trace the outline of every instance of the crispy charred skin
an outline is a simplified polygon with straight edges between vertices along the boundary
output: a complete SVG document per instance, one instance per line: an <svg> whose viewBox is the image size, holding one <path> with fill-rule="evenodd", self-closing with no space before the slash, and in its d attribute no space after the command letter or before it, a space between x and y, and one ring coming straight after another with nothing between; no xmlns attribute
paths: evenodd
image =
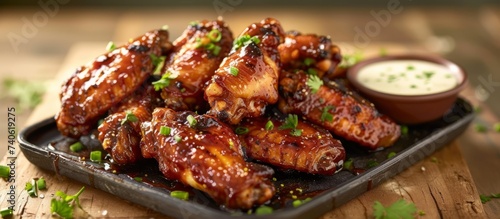
<svg viewBox="0 0 500 219"><path fill-rule="evenodd" d="M379 113L372 104L366 101L359 101L348 92L344 92L337 88L323 85L318 89L317 93L312 93L310 89L306 84L308 77L304 72L300 71L299 72L286 74L280 81L280 88L283 94L278 105L280 110L284 113L296 113L302 115L309 121L323 127L332 132L336 135L355 142L371 150L392 145L400 137L400 127L388 117ZM333 116L333 121L322 119L323 110Z"/></svg>
<svg viewBox="0 0 500 219"><path fill-rule="evenodd" d="M142 130L145 136L143 140L143 155L153 157L158 161L160 170L167 178L178 180L206 193L218 203L233 209L239 208L248 209L255 205L259 205L269 200L274 195L274 188L269 178L273 173L271 168L260 165L246 162L242 156L239 140L230 127L222 123L213 116L205 115L197 115L191 112L178 112L165 108L156 108L153 113L153 118L151 122L143 123ZM159 134L162 126L172 128L169 135ZM186 118L190 115L198 121L192 128Z"/></svg>
<svg viewBox="0 0 500 219"><path fill-rule="evenodd" d="M110 110L110 115L106 117L102 124L98 128L99 134L98 138L102 144L103 148L110 154L113 159L114 163L121 164L131 164L143 158L142 157L140 146L141 137L141 128L140 124L147 121L151 121L153 109L160 105L160 98L159 93L156 92L148 81L131 95ZM127 120L127 114L131 114L137 118L137 121L133 121Z"/></svg>
<svg viewBox="0 0 500 219"><path fill-rule="evenodd" d="M220 119L231 124L237 124L245 117L257 117L263 114L266 105L276 103L278 99L278 79L280 66L279 55L277 48L282 41L284 33L278 21L269 18L257 23L253 24L243 31L240 37L250 37L254 36L259 39L257 42L249 40L241 46L235 45L229 56L224 59L220 66L216 71L205 91L205 98L209 103L211 107L210 113L217 116Z"/></svg>
<svg viewBox="0 0 500 219"><path fill-rule="evenodd" d="M315 34L302 34L296 31L290 31L287 35L283 43L278 47L282 64L284 69L292 71L298 69L314 74L317 74L320 78L324 76L333 74L336 67L341 60L341 56L339 46L333 45L329 36L319 36Z"/></svg>
<svg viewBox="0 0 500 219"><path fill-rule="evenodd" d="M157 30L148 32L142 36L125 45L98 57L92 62L77 69L75 73L63 84L60 98L62 106L60 111L56 116L57 126L59 130L63 135L71 137L77 137L88 134L93 126L95 127L97 120L113 106L132 93L148 78L152 71L153 65L150 55L153 54L159 56L166 52L171 46L168 40L168 33L164 30Z"/></svg>
<svg viewBox="0 0 500 219"><path fill-rule="evenodd" d="M244 135L240 135L240 138L243 143L248 157L285 169L292 169L313 174L317 174L330 175L341 170L345 159L345 151L340 141L336 139L327 131L303 121L299 120L297 128L302 130L300 137L292 135L290 129L280 129L279 127L284 124L283 120L272 118L259 117L254 119L244 119L241 125L249 129L248 133ZM266 123L271 120L275 127L269 131L265 129Z"/></svg>
<svg viewBox="0 0 500 219"><path fill-rule="evenodd" d="M206 82L213 76L215 71L219 66L224 57L226 57L231 48L233 40L232 34L228 26L220 19L215 21L203 21L194 23L188 26L181 36L173 42L174 52L170 55L166 65L167 71L177 76L168 87L162 89L161 96L165 101L166 107L176 110L189 110L196 111L203 107L199 103L205 103L203 93Z"/></svg>

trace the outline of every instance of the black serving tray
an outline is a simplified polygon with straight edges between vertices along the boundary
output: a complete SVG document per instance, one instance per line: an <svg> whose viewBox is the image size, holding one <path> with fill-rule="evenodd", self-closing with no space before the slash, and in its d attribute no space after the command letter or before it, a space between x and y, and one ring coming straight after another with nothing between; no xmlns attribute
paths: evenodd
<svg viewBox="0 0 500 219"><path fill-rule="evenodd" d="M107 162L99 164L81 158L88 157L88 151L102 148L91 135L80 139L88 149L82 153L77 154L53 144L54 142L77 141L63 137L58 131L53 117L46 119L23 130L19 135L19 139L21 150L30 162L39 167L76 180L156 211L175 218L282 218L316 218L367 191L409 167L418 161L428 156L438 149L452 141L462 133L474 118L473 107L460 97L446 115L436 121L415 126L409 126L408 131L392 146L384 150L372 152L364 150L352 142L342 141L347 152L347 158L353 160L353 167L350 171L344 170L332 176L317 176L289 171L285 172L277 170L273 180L278 193L268 205L275 209L271 215L258 215L245 211L230 211L217 205L207 196L202 192L185 186L178 182L165 179L158 170L157 164L153 161L148 160L132 166L124 167L117 167ZM190 200L184 201L171 197L169 193L174 190L183 190L190 193ZM297 207L293 207L292 202L294 198L303 199L309 196L311 200ZM395 156L388 158L390 152L396 152ZM138 182L134 177L142 177L142 182ZM421 113L426 113L424 108Z"/></svg>

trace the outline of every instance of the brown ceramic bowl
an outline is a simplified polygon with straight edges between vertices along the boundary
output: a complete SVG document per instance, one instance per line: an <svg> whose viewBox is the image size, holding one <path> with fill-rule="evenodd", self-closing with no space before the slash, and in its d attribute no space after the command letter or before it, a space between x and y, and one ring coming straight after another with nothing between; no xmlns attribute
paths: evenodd
<svg viewBox="0 0 500 219"><path fill-rule="evenodd" d="M402 124L416 124L428 122L435 120L443 116L451 107L456 100L460 91L467 85L467 75L459 66L450 61L440 57L419 55L392 55L368 59L360 62L348 69L347 78L358 91L365 97L374 103L378 110ZM416 60L432 62L443 66L448 69L451 74L457 77L459 83L453 88L439 93L422 95L405 95L389 94L376 91L366 87L357 80L357 75L362 68L373 63L391 60Z"/></svg>

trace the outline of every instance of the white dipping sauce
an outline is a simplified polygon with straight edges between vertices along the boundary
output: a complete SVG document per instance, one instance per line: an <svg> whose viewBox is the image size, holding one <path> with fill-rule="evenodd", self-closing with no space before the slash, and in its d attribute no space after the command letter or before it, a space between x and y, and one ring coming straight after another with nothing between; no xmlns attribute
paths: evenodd
<svg viewBox="0 0 500 219"><path fill-rule="evenodd" d="M358 81L366 87L379 92L391 94L406 95L422 95L438 93L451 89L458 85L459 81L458 76L449 69L444 66L431 62L416 60L388 60L367 65L360 69L357 76Z"/></svg>

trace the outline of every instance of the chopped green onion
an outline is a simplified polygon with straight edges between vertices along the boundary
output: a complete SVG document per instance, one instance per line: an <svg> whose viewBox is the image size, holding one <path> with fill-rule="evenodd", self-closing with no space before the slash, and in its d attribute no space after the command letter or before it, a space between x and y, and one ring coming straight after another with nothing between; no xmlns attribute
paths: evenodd
<svg viewBox="0 0 500 219"><path fill-rule="evenodd" d="M99 126L104 122L104 119L99 119L97 123L98 127Z"/></svg>
<svg viewBox="0 0 500 219"><path fill-rule="evenodd" d="M309 66L315 63L315 60L311 58L308 58L304 59L304 64L305 66Z"/></svg>
<svg viewBox="0 0 500 219"><path fill-rule="evenodd" d="M267 131L274 129L274 125L272 121L270 120L266 123L265 128Z"/></svg>
<svg viewBox="0 0 500 219"><path fill-rule="evenodd" d="M353 169L353 162L354 162L352 158L349 158L349 159L345 161L343 167L344 165L344 169L351 170Z"/></svg>
<svg viewBox="0 0 500 219"><path fill-rule="evenodd" d="M110 51L110 52L116 49L116 45L113 43L115 42L109 41L106 47L106 50Z"/></svg>
<svg viewBox="0 0 500 219"><path fill-rule="evenodd" d="M168 86L169 86L171 79L174 79L178 76L174 76L171 72L166 72L166 73L162 75L161 79L160 79L157 81L152 82L152 86L153 85L155 90L158 91Z"/></svg>
<svg viewBox="0 0 500 219"><path fill-rule="evenodd" d="M307 198L303 200L294 200L292 203L293 207L297 207L311 200L311 198Z"/></svg>
<svg viewBox="0 0 500 219"><path fill-rule="evenodd" d="M239 135L243 135L248 133L249 131L249 129L245 127L239 126L235 129L235 133Z"/></svg>
<svg viewBox="0 0 500 219"><path fill-rule="evenodd" d="M0 165L0 178L8 179L10 176L10 167L8 166Z"/></svg>
<svg viewBox="0 0 500 219"><path fill-rule="evenodd" d="M182 141L182 137L178 135L175 135L174 138L174 140L178 143Z"/></svg>
<svg viewBox="0 0 500 219"><path fill-rule="evenodd" d="M138 119L131 111L127 111L124 119L122 120L121 125L123 125L127 122L137 122L138 120Z"/></svg>
<svg viewBox="0 0 500 219"><path fill-rule="evenodd" d="M212 29L208 34L209 35L207 35L209 39L213 42L219 42L221 40L222 36L221 32L220 31L216 29Z"/></svg>
<svg viewBox="0 0 500 219"><path fill-rule="evenodd" d="M197 123L197 121L193 115L188 115L187 118L188 124L189 122L190 127L195 127Z"/></svg>
<svg viewBox="0 0 500 219"><path fill-rule="evenodd" d="M170 135L171 131L171 128L166 126L161 126L160 129L160 134L166 136Z"/></svg>
<svg viewBox="0 0 500 219"><path fill-rule="evenodd" d="M189 193L185 191L184 191L174 190L176 191L172 191L170 195L172 197L183 200L188 200L189 198Z"/></svg>
<svg viewBox="0 0 500 219"><path fill-rule="evenodd" d="M73 144L69 147L72 152L80 152L83 148L83 144L81 142L77 142Z"/></svg>
<svg viewBox="0 0 500 219"><path fill-rule="evenodd" d="M318 75L318 72L313 68L308 68L307 70L307 74L312 75Z"/></svg>
<svg viewBox="0 0 500 219"><path fill-rule="evenodd" d="M102 153L101 151L92 151L90 154L90 159L92 162L101 163L102 157L101 159Z"/></svg>
<svg viewBox="0 0 500 219"><path fill-rule="evenodd" d="M249 35L244 35L242 36L241 36L235 40L233 46L233 50L236 50L242 47L251 43L259 44L260 43L260 39L256 36L249 37L251 36Z"/></svg>
<svg viewBox="0 0 500 219"><path fill-rule="evenodd" d="M37 193L36 182L33 178L31 182L27 182L25 186L25 189L30 196L31 197L37 197L38 195Z"/></svg>
<svg viewBox="0 0 500 219"><path fill-rule="evenodd" d="M390 152L387 156L388 160L389 159L395 156L396 154L396 152Z"/></svg>
<svg viewBox="0 0 500 219"><path fill-rule="evenodd" d="M481 124L478 123L477 125L476 123L474 127L477 132L483 133L487 131L487 127L485 125Z"/></svg>
<svg viewBox="0 0 500 219"><path fill-rule="evenodd" d="M500 132L500 121L499 123L495 123L493 126L493 128L496 132Z"/></svg>
<svg viewBox="0 0 500 219"><path fill-rule="evenodd" d="M408 126L402 125L400 127L400 131L402 135L407 135L408 133Z"/></svg>
<svg viewBox="0 0 500 219"><path fill-rule="evenodd" d="M46 189L46 182L44 178L42 177L43 178L39 178L36 183L37 185L38 190L42 190Z"/></svg>
<svg viewBox="0 0 500 219"><path fill-rule="evenodd" d="M134 177L133 179L138 182L142 182L143 181L142 177Z"/></svg>
<svg viewBox="0 0 500 219"><path fill-rule="evenodd" d="M0 214L2 218L7 218L13 215L13 210L9 208L5 208L0 210Z"/></svg>
<svg viewBox="0 0 500 219"><path fill-rule="evenodd" d="M233 76L237 76L239 72L239 69L233 66L230 67L230 72Z"/></svg>
<svg viewBox="0 0 500 219"><path fill-rule="evenodd" d="M189 26L197 26L199 23L199 21L191 21L189 24Z"/></svg>
<svg viewBox="0 0 500 219"><path fill-rule="evenodd" d="M379 165L379 163L378 162L374 160L371 160L367 162L366 166L367 168L371 168Z"/></svg>
<svg viewBox="0 0 500 219"><path fill-rule="evenodd" d="M262 206L258 207L255 211L255 214L259 215L270 214L273 212L273 208L272 208L268 206Z"/></svg>
<svg viewBox="0 0 500 219"><path fill-rule="evenodd" d="M218 56L220 52L221 48L221 47L217 45L216 44L212 50L213 55Z"/></svg>

